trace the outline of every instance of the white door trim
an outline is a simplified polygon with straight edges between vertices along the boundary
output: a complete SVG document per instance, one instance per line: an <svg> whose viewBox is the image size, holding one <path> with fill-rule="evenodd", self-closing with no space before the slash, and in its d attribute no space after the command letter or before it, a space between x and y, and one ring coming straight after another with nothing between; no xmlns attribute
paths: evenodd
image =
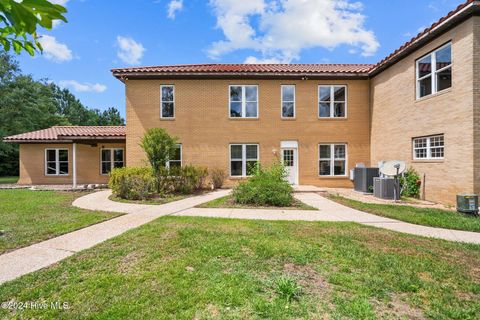
<svg viewBox="0 0 480 320"><path fill-rule="evenodd" d="M299 183L299 162L298 157L299 159L298 152L298 142L296 141L282 141L281 144L281 150L280 155L283 162L284 156L284 150L293 150L294 168L294 170L295 168L293 185L298 185Z"/></svg>

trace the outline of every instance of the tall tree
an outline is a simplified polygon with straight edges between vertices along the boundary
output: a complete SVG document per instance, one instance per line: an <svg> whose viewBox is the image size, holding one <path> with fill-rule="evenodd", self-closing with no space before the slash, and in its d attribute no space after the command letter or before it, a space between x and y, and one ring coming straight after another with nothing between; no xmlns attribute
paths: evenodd
<svg viewBox="0 0 480 320"><path fill-rule="evenodd" d="M67 22L64 13L68 12L63 6L52 3L46 0L0 0L0 43L3 47L5 51L9 52L13 47L13 51L18 54L24 50L33 56L36 51L42 51L42 47L38 39L37 28L42 27L46 29L51 29L54 20L60 20Z"/></svg>

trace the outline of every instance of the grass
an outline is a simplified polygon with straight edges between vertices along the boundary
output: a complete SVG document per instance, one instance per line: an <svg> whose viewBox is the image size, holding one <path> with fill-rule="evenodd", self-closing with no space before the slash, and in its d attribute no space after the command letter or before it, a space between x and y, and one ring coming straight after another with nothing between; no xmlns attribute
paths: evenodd
<svg viewBox="0 0 480 320"><path fill-rule="evenodd" d="M17 311L0 309L0 317L32 319L82 318L97 319L384 319L480 319L480 246L468 245L401 234L351 223L255 221L180 217L163 217L148 224L75 255L52 266L0 286L0 301L66 302L70 308L63 310L54 309Z"/></svg>
<svg viewBox="0 0 480 320"><path fill-rule="evenodd" d="M211 201L206 203L201 204L195 207L202 208L231 208L254 209L267 209L290 210L319 210L316 208L308 205L296 199L294 199L292 206L288 207L263 206L247 205L236 203L232 195L228 195Z"/></svg>
<svg viewBox="0 0 480 320"><path fill-rule="evenodd" d="M0 184L13 184L17 183L18 179L18 176L0 176Z"/></svg>
<svg viewBox="0 0 480 320"><path fill-rule="evenodd" d="M41 191L19 190L0 190L0 228L4 233L0 238L0 254L10 250L22 247L88 226L114 217L121 214L85 210L71 206L71 202L76 198L86 194L84 193Z"/></svg>
<svg viewBox="0 0 480 320"><path fill-rule="evenodd" d="M451 229L478 232L480 232L480 218L470 215L445 210L430 208L420 208L411 206L403 205L371 204L349 199L336 195L329 195L329 199L333 200L339 203L352 208L377 215L395 219L415 224Z"/></svg>

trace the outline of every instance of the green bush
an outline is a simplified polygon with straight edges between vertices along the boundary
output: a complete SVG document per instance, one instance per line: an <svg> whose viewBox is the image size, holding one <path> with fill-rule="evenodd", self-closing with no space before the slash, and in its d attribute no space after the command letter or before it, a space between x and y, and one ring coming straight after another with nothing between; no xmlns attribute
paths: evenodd
<svg viewBox="0 0 480 320"><path fill-rule="evenodd" d="M158 169L156 179L158 182L159 193L163 194L172 193L176 193L191 194L204 188L206 179L208 176L208 172L207 168L189 165L181 167L163 168Z"/></svg>
<svg viewBox="0 0 480 320"><path fill-rule="evenodd" d="M143 200L148 199L154 189L155 181L151 167L150 168L123 167L125 168L116 168L111 171L109 177L109 186L115 195L123 199L132 200Z"/></svg>
<svg viewBox="0 0 480 320"><path fill-rule="evenodd" d="M233 189L233 196L236 202L242 204L250 204L262 206L268 205L281 207L293 205L293 187L285 180L286 172L284 167L281 163L276 163L265 169L258 164L254 171L254 175L246 181L239 184Z"/></svg>
<svg viewBox="0 0 480 320"><path fill-rule="evenodd" d="M224 181L227 177L227 175L224 170L223 170L219 168L215 168L210 171L210 178L215 189L218 189L222 187L224 183Z"/></svg>
<svg viewBox="0 0 480 320"><path fill-rule="evenodd" d="M419 175L415 169L411 168L409 168L400 179L400 183L402 188L402 196L409 197L414 197L418 198L420 194L421 182L420 176Z"/></svg>

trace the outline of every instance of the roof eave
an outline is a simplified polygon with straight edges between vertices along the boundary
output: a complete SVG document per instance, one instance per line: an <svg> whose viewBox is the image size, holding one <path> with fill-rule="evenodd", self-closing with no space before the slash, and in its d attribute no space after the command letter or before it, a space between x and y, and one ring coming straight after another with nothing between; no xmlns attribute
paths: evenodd
<svg viewBox="0 0 480 320"><path fill-rule="evenodd" d="M458 12L454 15L437 26L424 35L417 39L410 45L390 58L377 64L377 66L373 67L369 73L369 77L373 77L409 55L427 43L461 23L471 16L480 14L480 9L479 5L480 1L474 1Z"/></svg>
<svg viewBox="0 0 480 320"><path fill-rule="evenodd" d="M184 78L193 79L242 79L305 79L303 80L312 79L335 78L339 79L352 78L368 78L368 72L332 72L310 73L297 73L287 72L289 73L275 72L262 73L256 72L113 72L113 75L118 79L123 82L130 79L180 79Z"/></svg>

